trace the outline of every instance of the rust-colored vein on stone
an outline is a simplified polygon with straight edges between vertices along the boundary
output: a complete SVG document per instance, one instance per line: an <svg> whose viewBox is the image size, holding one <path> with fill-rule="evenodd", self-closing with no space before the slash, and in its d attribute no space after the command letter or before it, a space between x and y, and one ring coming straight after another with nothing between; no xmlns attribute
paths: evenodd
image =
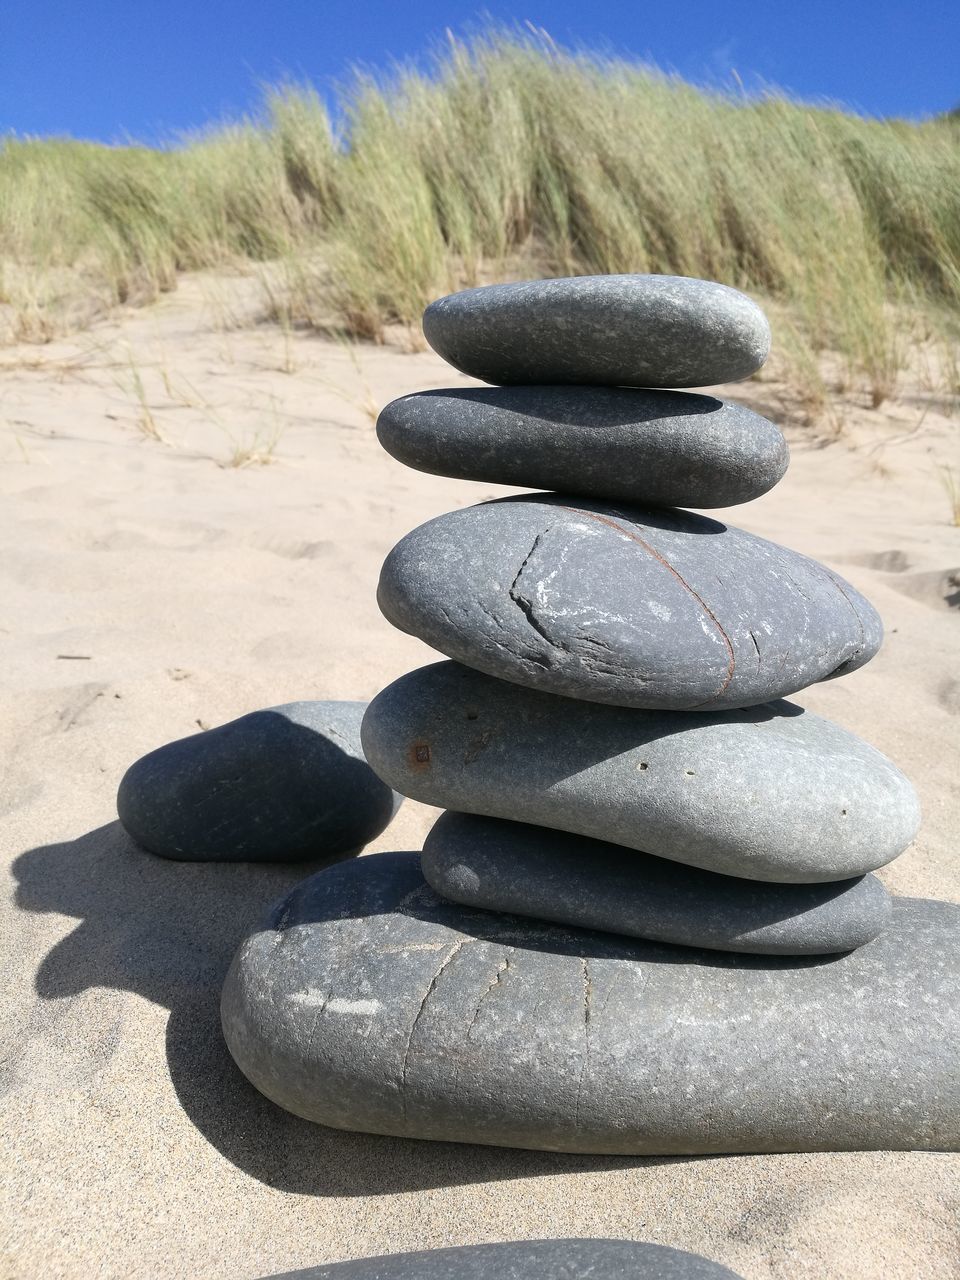
<svg viewBox="0 0 960 1280"><path fill-rule="evenodd" d="M695 599L714 624L721 636L728 651L728 662L727 671L719 688L711 698L694 705L703 706L721 697L729 686L734 674L736 662L735 652L729 637L719 620L707 603L670 563L650 544L641 537L606 517L580 509L563 506L561 509L596 521L627 537L640 545L671 573Z"/></svg>

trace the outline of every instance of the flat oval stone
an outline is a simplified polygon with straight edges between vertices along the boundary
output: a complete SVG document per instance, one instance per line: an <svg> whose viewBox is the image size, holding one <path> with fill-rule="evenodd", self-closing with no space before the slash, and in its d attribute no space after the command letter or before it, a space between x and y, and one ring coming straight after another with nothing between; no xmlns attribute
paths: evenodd
<svg viewBox="0 0 960 1280"><path fill-rule="evenodd" d="M735 712L693 713L681 716L577 702L511 686L448 661L415 670L391 684L371 702L361 730L366 757L379 775L399 792L430 805L570 831L726 875L796 884L847 879L877 868L897 856L915 836L920 818L916 793L907 778L881 753L834 723L784 701Z"/></svg>
<svg viewBox="0 0 960 1280"><path fill-rule="evenodd" d="M287 861L333 857L356 851L386 828L401 801L366 764L360 743L360 723L367 704L361 702L303 701L254 712L214 729L172 742L146 755L129 768L120 784L117 802L119 819L135 842L150 852L169 858L198 861Z"/></svg>
<svg viewBox="0 0 960 1280"><path fill-rule="evenodd" d="M895 898L892 923L875 941L833 960L746 956L685 949L526 921L442 902L423 881L415 853L376 854L335 865L298 886L241 945L226 979L221 1008L226 1044L241 1070L266 1097L297 1115L330 1127L406 1137L585 1153L650 1155L843 1150L952 1150L960 1147L960 907L941 902Z"/></svg>
<svg viewBox="0 0 960 1280"><path fill-rule="evenodd" d="M678 276L623 274L537 280L468 289L433 301L423 315L423 330L428 343L454 367L485 382L500 384L582 383L644 387L699 387L746 379L764 364L770 349L770 327L761 309L743 293L715 282Z"/></svg>
<svg viewBox="0 0 960 1280"><path fill-rule="evenodd" d="M424 878L439 896L467 906L538 918L562 924L694 947L759 954L808 955L846 952L873 940L890 921L890 896L874 876L821 884L772 884L709 872L587 837L499 819L449 812L441 816L426 838L421 858Z"/></svg>
<svg viewBox="0 0 960 1280"><path fill-rule="evenodd" d="M377 599L387 620L451 658L501 679L568 697L623 706L675 710L760 704L863 666L880 647L883 626L874 608L847 582L816 561L731 526L684 511L621 507L545 495L525 495L449 512L411 531L388 555L381 573Z"/></svg>
<svg viewBox="0 0 960 1280"><path fill-rule="evenodd" d="M427 391L393 400L381 413L376 428L381 445L404 465L433 474L662 506L722 507L750 501L768 491L784 476L790 455L782 432L768 420L733 402L683 392L583 386L518 386Z"/></svg>
<svg viewBox="0 0 960 1280"><path fill-rule="evenodd" d="M740 1280L736 1273L697 1254L661 1245L623 1240L574 1238L568 1239L521 1241L456 1247L364 1258L285 1273L267 1280L587 1280L690 1280Z"/></svg>

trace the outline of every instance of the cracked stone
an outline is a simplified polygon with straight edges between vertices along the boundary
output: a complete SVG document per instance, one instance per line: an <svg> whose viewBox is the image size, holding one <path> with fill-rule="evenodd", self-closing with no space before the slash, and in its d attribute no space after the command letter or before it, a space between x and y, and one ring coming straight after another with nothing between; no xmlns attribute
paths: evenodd
<svg viewBox="0 0 960 1280"><path fill-rule="evenodd" d="M840 953L865 944L877 936L890 920L892 902L880 882L871 875L826 884L773 884L704 871L591 838L505 820L450 812L441 816L426 838L422 855L423 876L439 896L464 905L675 944L745 953L795 955Z"/></svg>
<svg viewBox="0 0 960 1280"><path fill-rule="evenodd" d="M152 853L175 859L198 861L287 861L329 858L356 852L386 828L401 801L365 763L358 729L366 706L364 702L304 701L253 712L219 727L168 744L144 756L128 769L120 784L117 801L119 819L135 842Z"/></svg>
<svg viewBox="0 0 960 1280"><path fill-rule="evenodd" d="M249 1080L272 1101L301 1117L331 1127L398 1136L575 1152L649 1155L838 1150L951 1150L960 1146L960 1079L955 1050L960 1040L960 907L947 903L895 897L891 924L874 940L840 958L749 956L679 947L546 924L445 903L424 883L416 853L391 853L339 863L305 880L242 942L223 987L222 1023L229 1050ZM286 912L289 944L275 948L275 920Z"/></svg>
<svg viewBox="0 0 960 1280"><path fill-rule="evenodd" d="M540 494L500 500L447 513L413 530L392 549L383 566L377 597L389 622L462 663L516 684L598 703L668 710L751 706L858 669L875 655L883 635L877 611L848 583L817 561L734 527L686 511L614 506Z"/></svg>
<svg viewBox="0 0 960 1280"><path fill-rule="evenodd" d="M362 724L362 743L370 764L396 791L433 806L566 830L726 875L789 883L834 881L864 874L892 860L911 842L920 824L919 804L913 786L889 759L844 728L784 700L743 710L676 714L579 702L513 686L448 661L409 672L373 699ZM414 744L428 745L430 758L422 764L412 754Z"/></svg>
<svg viewBox="0 0 960 1280"><path fill-rule="evenodd" d="M405 465L433 474L659 506L710 508L747 502L770 490L785 474L790 454L782 434L772 422L733 402L684 392L576 386L450 388L405 396L387 405L378 418L377 433L383 448Z"/></svg>
<svg viewBox="0 0 960 1280"><path fill-rule="evenodd" d="M499 384L597 384L645 388L702 387L744 379L761 368L770 350L770 327L760 307L742 292L714 282L687 277L626 274L547 279L473 288L437 299L423 315L423 333L432 347L454 367L485 382Z"/></svg>

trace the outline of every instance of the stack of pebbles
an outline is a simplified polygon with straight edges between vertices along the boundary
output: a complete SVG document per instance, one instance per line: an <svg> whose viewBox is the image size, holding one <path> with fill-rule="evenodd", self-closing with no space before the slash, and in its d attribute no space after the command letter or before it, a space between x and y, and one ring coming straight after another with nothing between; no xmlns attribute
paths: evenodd
<svg viewBox="0 0 960 1280"><path fill-rule="evenodd" d="M960 1143L956 908L890 897L870 871L894 859L916 834L920 813L912 786L888 759L852 734L781 699L814 682L850 673L876 654L883 630L873 607L825 565L680 507L743 503L770 489L785 473L788 449L776 426L731 401L659 388L701 386L749 377L766 358L770 329L755 303L726 286L684 278L626 276L544 281L471 290L433 303L423 319L428 341L458 369L499 386L409 395L384 409L377 431L389 453L422 471L553 489L455 511L414 530L388 555L378 597L387 619L454 659L410 673L375 698L362 723L363 750L375 771L401 794L448 809L428 836L422 855L388 854L333 868L302 884L240 949L226 984L222 1013L229 1047L248 1077L281 1105L321 1123L384 1133L574 1151L647 1153L941 1147Z"/></svg>

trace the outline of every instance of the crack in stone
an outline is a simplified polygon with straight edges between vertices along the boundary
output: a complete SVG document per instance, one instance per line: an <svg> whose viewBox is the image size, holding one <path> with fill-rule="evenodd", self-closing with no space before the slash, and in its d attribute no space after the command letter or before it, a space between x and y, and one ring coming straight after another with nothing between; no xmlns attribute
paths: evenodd
<svg viewBox="0 0 960 1280"><path fill-rule="evenodd" d="M593 989L589 971L588 957L580 956L583 991L584 1043L584 1048L577 1088L574 1123L575 1129L580 1130L580 1120L581 1098L584 1080L589 1063L590 1055L590 1026L592 1015Z"/></svg>
<svg viewBox="0 0 960 1280"><path fill-rule="evenodd" d="M284 940L284 936L287 931L287 925L293 910L292 903L292 895L282 903L282 908L274 926L275 937L274 940L274 948L278 949Z"/></svg>
<svg viewBox="0 0 960 1280"><path fill-rule="evenodd" d="M582 643L589 644L606 651L615 653L614 647L604 641L600 638L588 635L584 635L581 639Z"/></svg>
<svg viewBox="0 0 960 1280"><path fill-rule="evenodd" d="M412 1023L403 1055L400 1086L403 1118L405 1124L407 1120L407 1078L408 1064L414 1037L419 1022L443 972L459 953L469 939L465 937L460 937L445 957L428 985Z"/></svg>
<svg viewBox="0 0 960 1280"><path fill-rule="evenodd" d="M307 1042L312 1046L316 1045L320 1023L326 1008L332 996L333 993L332 988L323 995L318 1005L311 1032Z"/></svg>
<svg viewBox="0 0 960 1280"><path fill-rule="evenodd" d="M854 655L838 665L833 674L839 671L848 663L854 660L864 650L866 635L864 625L860 612L847 594L837 577L828 571L827 576L840 593L853 613L860 631L860 642Z"/></svg>
<svg viewBox="0 0 960 1280"><path fill-rule="evenodd" d="M480 1013L481 1007L494 989L500 985L504 973L511 967L508 953L498 966L487 987L481 995L478 1001L468 1026L465 1039L469 1040Z"/></svg>
<svg viewBox="0 0 960 1280"><path fill-rule="evenodd" d="M809 603L810 601L810 597L803 588L791 574L785 572L785 575L793 586L799 596L805 601Z"/></svg>
<svg viewBox="0 0 960 1280"><path fill-rule="evenodd" d="M579 639L581 646L591 646L595 649L612 655L613 661L605 662L599 657L589 653L581 655L582 661L598 674L621 680L629 676L635 684L643 689L650 681L636 673L631 676L624 669L623 664L615 662L618 657L615 647L596 637L588 635L582 635Z"/></svg>
<svg viewBox="0 0 960 1280"><path fill-rule="evenodd" d="M561 507L566 511L595 521L619 533L640 545L676 578L681 585L697 602L713 623L724 642L728 655L727 670L719 688L711 697L695 705L689 709L708 705L722 697L731 683L736 665L736 656L730 637L709 605L656 548L639 536L616 522L596 513L575 508Z"/></svg>
<svg viewBox="0 0 960 1280"><path fill-rule="evenodd" d="M439 610L441 614L446 621L455 631L459 631L461 628L451 614L450 610L442 604L439 605Z"/></svg>
<svg viewBox="0 0 960 1280"><path fill-rule="evenodd" d="M537 550L543 538L553 526L549 526L537 534L528 553L523 560L509 588L509 597L520 610L533 630L553 649L569 654L569 649L562 642L551 637L535 615L533 602L520 591L518 584L527 565ZM549 655L532 655L529 659L547 668L552 664Z"/></svg>
<svg viewBox="0 0 960 1280"><path fill-rule="evenodd" d="M762 664L762 656L760 648L754 632L750 629L749 633L750 637L757 654L757 671L759 674Z"/></svg>
<svg viewBox="0 0 960 1280"><path fill-rule="evenodd" d="M520 610L529 625L549 646L551 652L545 653L534 651L523 654L523 659L548 670L554 666L555 654L564 654L575 657L599 675L618 680L632 677L620 661L616 647L596 636L585 634L577 636L573 644L550 634L543 622L537 616L534 602L522 592L519 585L523 572L543 539L554 526L550 525L536 536L509 589L509 598ZM478 600L479 607L503 629L503 624ZM605 662L591 650L598 650L611 656L611 661ZM648 682L637 676L632 678L643 686Z"/></svg>
<svg viewBox="0 0 960 1280"><path fill-rule="evenodd" d="M476 603L481 612L485 614L492 621L499 631L506 633L507 629L501 620L494 611L488 608L481 599L476 598Z"/></svg>

